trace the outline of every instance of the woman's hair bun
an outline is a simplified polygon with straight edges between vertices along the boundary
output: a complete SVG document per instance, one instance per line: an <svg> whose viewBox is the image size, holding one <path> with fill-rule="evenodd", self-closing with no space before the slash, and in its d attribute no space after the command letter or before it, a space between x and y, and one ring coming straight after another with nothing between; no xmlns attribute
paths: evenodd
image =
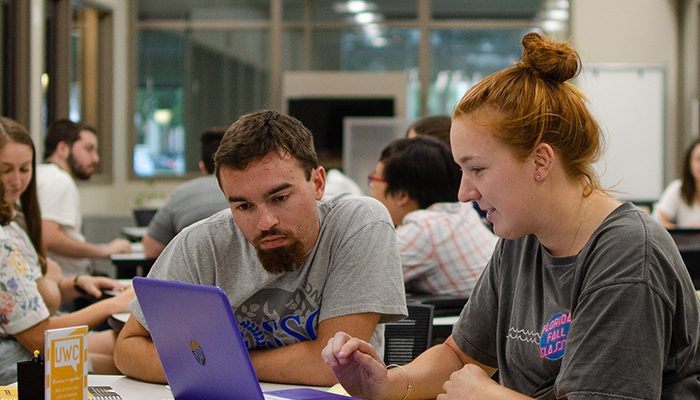
<svg viewBox="0 0 700 400"><path fill-rule="evenodd" d="M538 33L532 32L525 35L522 40L523 50L523 54L521 65L536 72L542 79L550 81L565 82L579 74L581 64L579 56L575 49L568 42L556 42Z"/></svg>

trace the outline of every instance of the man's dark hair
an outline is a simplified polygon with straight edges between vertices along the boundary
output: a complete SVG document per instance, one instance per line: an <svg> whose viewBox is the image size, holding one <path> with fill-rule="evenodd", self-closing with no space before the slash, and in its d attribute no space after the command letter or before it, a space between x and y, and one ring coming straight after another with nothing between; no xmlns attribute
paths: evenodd
<svg viewBox="0 0 700 400"><path fill-rule="evenodd" d="M228 127L215 156L215 171L218 179L220 168L224 165L239 170L245 169L251 161L257 160L272 152L283 156L288 154L299 162L305 173L306 179L310 179L312 170L319 166L318 159L314 147L312 134L300 121L293 117L271 110L264 110L244 115Z"/></svg>
<svg viewBox="0 0 700 400"><path fill-rule="evenodd" d="M382 152L379 160L384 166L384 179L387 183L386 190L386 195L397 195L405 192L411 199L416 201L421 209L426 208L437 202L456 202L461 176L458 166L454 161L450 151L445 144L432 137L424 136L419 137L398 139L390 143Z"/></svg>
<svg viewBox="0 0 700 400"><path fill-rule="evenodd" d="M447 115L435 115L421 118L413 122L407 129L407 133L411 130L415 131L417 136L430 136L442 141L449 149L450 145L450 140L451 118Z"/></svg>
<svg viewBox="0 0 700 400"><path fill-rule="evenodd" d="M47 159L53 155L59 143L64 141L67 145L71 146L80 139L80 131L84 128L68 119L59 119L51 123L48 128L44 143L44 154L43 158Z"/></svg>
<svg viewBox="0 0 700 400"><path fill-rule="evenodd" d="M200 137L201 153L201 158L200 158L204 165L207 173L212 174L215 170L214 156L224 135L226 129L222 127L211 127L202 132Z"/></svg>

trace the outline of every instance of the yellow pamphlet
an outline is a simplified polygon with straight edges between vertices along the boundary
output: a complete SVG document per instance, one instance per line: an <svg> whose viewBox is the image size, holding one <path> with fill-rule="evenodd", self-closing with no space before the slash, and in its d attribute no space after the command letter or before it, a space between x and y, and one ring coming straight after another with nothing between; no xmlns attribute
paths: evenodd
<svg viewBox="0 0 700 400"><path fill-rule="evenodd" d="M87 399L87 340L88 326L83 326L55 329L45 331L45 348L44 357L45 379L45 400L52 400Z"/></svg>

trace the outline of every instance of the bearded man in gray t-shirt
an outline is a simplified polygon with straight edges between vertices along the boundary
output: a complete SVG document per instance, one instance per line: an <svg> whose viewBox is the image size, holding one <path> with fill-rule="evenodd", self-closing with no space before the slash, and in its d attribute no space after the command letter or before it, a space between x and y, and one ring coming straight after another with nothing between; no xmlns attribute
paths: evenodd
<svg viewBox="0 0 700 400"><path fill-rule="evenodd" d="M381 334L378 324L398 320L407 315L403 282L394 229L388 213L380 203L370 198L342 195L323 200L326 172L318 163L311 133L296 119L274 111L261 111L243 116L228 128L215 157L217 179L230 208L185 229L169 243L152 268L149 277L220 286L227 293L235 312L257 376L262 381L331 386L337 380L322 359L321 351L331 337L341 330L378 344ZM141 380L165 382L165 377L138 303L134 302L131 307L134 315L125 325L115 346L115 363L124 374Z"/></svg>

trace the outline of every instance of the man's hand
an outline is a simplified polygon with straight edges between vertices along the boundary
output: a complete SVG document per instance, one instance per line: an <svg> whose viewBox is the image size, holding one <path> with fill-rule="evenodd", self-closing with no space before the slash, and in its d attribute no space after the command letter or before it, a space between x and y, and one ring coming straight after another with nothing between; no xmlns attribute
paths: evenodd
<svg viewBox="0 0 700 400"><path fill-rule="evenodd" d="M111 290L122 291L127 289L130 285L123 284L113 279L105 277L98 277L87 275L80 275L74 278L63 278L66 279L72 279L76 286L76 290L81 291L81 290L96 298L102 298L102 292L106 290Z"/></svg>
<svg viewBox="0 0 700 400"><path fill-rule="evenodd" d="M101 246L103 253L103 257L107 258L113 254L118 253L128 253L132 251L131 243L125 239L115 239Z"/></svg>

